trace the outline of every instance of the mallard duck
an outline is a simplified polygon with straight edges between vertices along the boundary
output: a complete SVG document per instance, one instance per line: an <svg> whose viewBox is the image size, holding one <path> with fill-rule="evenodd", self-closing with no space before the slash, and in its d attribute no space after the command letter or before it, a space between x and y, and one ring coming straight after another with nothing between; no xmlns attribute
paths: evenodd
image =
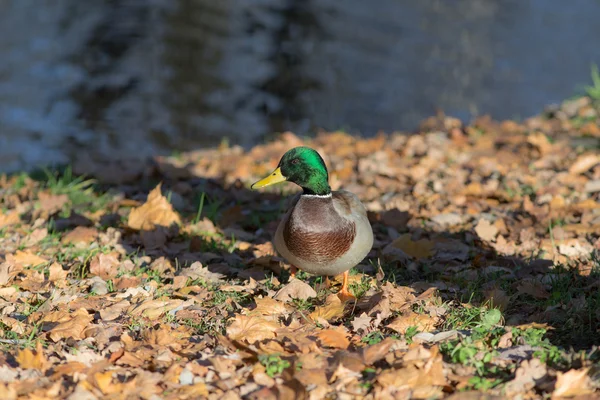
<svg viewBox="0 0 600 400"><path fill-rule="evenodd" d="M328 171L324 161L317 151L308 147L297 147L285 152L276 169L268 176L252 185L252 189L260 188L285 181L290 181L301 187L303 191L294 198L290 207L279 224L273 241L276 249L292 266L290 271L293 277L298 268L309 273L328 277L343 274L343 284L338 296L344 301L355 297L348 291L348 278L349 270L363 260L372 248L373 242L373 234L365 208L356 195L350 192L342 190L332 192L328 182Z"/></svg>

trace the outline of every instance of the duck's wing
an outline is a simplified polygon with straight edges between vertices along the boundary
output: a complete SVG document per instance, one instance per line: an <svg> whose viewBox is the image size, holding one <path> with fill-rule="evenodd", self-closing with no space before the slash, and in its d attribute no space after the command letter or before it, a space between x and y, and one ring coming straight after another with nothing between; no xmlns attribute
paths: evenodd
<svg viewBox="0 0 600 400"><path fill-rule="evenodd" d="M344 190L340 190L338 191L332 192L333 202L335 208L338 213L342 216L348 218L360 216L361 217L367 217L367 210L359 199L356 195L348 191Z"/></svg>

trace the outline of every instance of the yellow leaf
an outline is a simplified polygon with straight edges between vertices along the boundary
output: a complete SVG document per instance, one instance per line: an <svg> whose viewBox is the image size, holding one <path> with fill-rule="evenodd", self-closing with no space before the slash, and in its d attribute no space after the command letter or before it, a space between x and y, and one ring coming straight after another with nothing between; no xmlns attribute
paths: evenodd
<svg viewBox="0 0 600 400"><path fill-rule="evenodd" d="M411 312L406 315L402 315L396 318L390 323L386 327L395 331L402 334L405 334L408 328L412 326L416 327L418 331L425 332L429 331L434 329L438 319L426 314L419 314Z"/></svg>
<svg viewBox="0 0 600 400"><path fill-rule="evenodd" d="M19 213L16 212L16 211L6 214L4 212L0 211L0 228L4 228L4 227L17 224L20 222L20 218Z"/></svg>
<svg viewBox="0 0 600 400"><path fill-rule="evenodd" d="M432 255L434 247L434 243L426 239L421 239L417 241L413 241L410 234L404 234L392 242L391 246L398 248L407 254L415 258L419 259L423 259L428 258Z"/></svg>
<svg viewBox="0 0 600 400"><path fill-rule="evenodd" d="M324 306L319 306L309 315L312 320L316 322L321 319L328 321L340 318L344 315L344 311L345 305L341 301L337 295L332 294L327 297Z"/></svg>
<svg viewBox="0 0 600 400"><path fill-rule="evenodd" d="M280 301L274 299L270 297L266 297L262 298L255 298L256 308L250 311L248 315L258 315L272 319L276 319L283 315L288 315L291 311L291 307Z"/></svg>
<svg viewBox="0 0 600 400"><path fill-rule="evenodd" d="M233 323L226 330L227 335L231 340L245 341L252 344L252 343L266 339L270 339L275 337L275 330L281 326L276 323L259 317L251 316L237 315Z"/></svg>
<svg viewBox="0 0 600 400"><path fill-rule="evenodd" d="M28 251L22 251L18 250L15 254L11 255L7 255L7 261L13 262L15 264L23 267L36 266L44 264L48 262L48 260L32 253Z"/></svg>
<svg viewBox="0 0 600 400"><path fill-rule="evenodd" d="M96 387L101 390L103 394L108 394L113 391L113 387L111 383L112 381L113 371L106 371L104 372L98 372L93 375L93 379Z"/></svg>
<svg viewBox="0 0 600 400"><path fill-rule="evenodd" d="M20 350L15 358L21 368L26 369L37 369L43 371L46 369L47 361L43 353L43 349L40 343L38 343L35 352L29 349Z"/></svg>
<svg viewBox="0 0 600 400"><path fill-rule="evenodd" d="M181 224L180 216L174 211L172 205L168 202L167 198L162 195L161 190L161 184L159 184L149 193L147 201L141 206L132 210L129 215L128 222L128 226L133 229L142 230L152 230L157 226L169 227L174 224Z"/></svg>

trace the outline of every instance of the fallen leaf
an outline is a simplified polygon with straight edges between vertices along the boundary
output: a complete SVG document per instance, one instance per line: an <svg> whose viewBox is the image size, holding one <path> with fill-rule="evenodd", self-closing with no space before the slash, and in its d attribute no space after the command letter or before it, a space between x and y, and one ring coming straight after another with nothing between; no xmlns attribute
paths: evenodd
<svg viewBox="0 0 600 400"><path fill-rule="evenodd" d="M72 244L80 246L87 246L98 238L99 233L97 229L89 227L82 226L78 226L73 230L68 233L62 238L61 243L64 244Z"/></svg>
<svg viewBox="0 0 600 400"><path fill-rule="evenodd" d="M226 276L223 274L216 272L211 272L208 267L203 266L201 262L196 261L187 268L183 268L181 271L181 276L186 276L194 280L197 279L201 279L205 280L209 282L221 282Z"/></svg>
<svg viewBox="0 0 600 400"><path fill-rule="evenodd" d="M425 314L419 314L412 312L410 312L405 315L402 315L397 317L389 323L386 327L395 331L401 334L405 334L408 328L412 327L416 327L418 331L425 332L430 331L434 329L438 319L429 315Z"/></svg>
<svg viewBox="0 0 600 400"><path fill-rule="evenodd" d="M371 326L371 324L372 318L367 315L367 314L363 312L360 316L355 316L355 317L352 322L352 326L354 331L357 332L361 331L366 332L368 332Z"/></svg>
<svg viewBox="0 0 600 400"><path fill-rule="evenodd" d="M34 254L29 251L24 251L18 250L13 254L8 254L6 257L7 261L11 262L19 266L26 267L37 266L45 264L49 261L44 258Z"/></svg>
<svg viewBox="0 0 600 400"><path fill-rule="evenodd" d="M325 321L329 321L341 318L344 314L345 305L341 301L337 295L332 294L327 297L324 305L316 307L314 311L309 314L309 316L313 321L318 322L321 320Z"/></svg>
<svg viewBox="0 0 600 400"><path fill-rule="evenodd" d="M71 338L78 340L84 339L84 332L85 330L93 319L93 315L90 315L84 308L80 308L73 313L69 315L69 320L60 323L49 331L48 334L52 341L56 342L62 339Z"/></svg>
<svg viewBox="0 0 600 400"><path fill-rule="evenodd" d="M313 297L317 297L317 293L311 286L300 280L296 279L292 279L289 283L278 291L273 298L280 301L284 302L288 302L294 299L306 300Z"/></svg>
<svg viewBox="0 0 600 400"><path fill-rule="evenodd" d="M420 259L425 259L431 257L434 247L434 243L426 239L422 239L415 241L412 240L410 234L404 234L392 242L391 242L389 246L397 248L401 250L408 255L415 258Z"/></svg>
<svg viewBox="0 0 600 400"><path fill-rule="evenodd" d="M259 315L267 319L273 320L277 320L281 316L287 316L293 309L285 303L269 297L265 297L261 298L255 298L256 308L249 312L249 315Z"/></svg>
<svg viewBox="0 0 600 400"><path fill-rule="evenodd" d="M181 220L179 216L173 209L167 198L162 195L161 190L161 184L158 184L149 194L147 200L142 206L131 210L128 219L128 226L133 229L140 230L152 230L157 226L169 227L174 224L181 225Z"/></svg>
<svg viewBox="0 0 600 400"><path fill-rule="evenodd" d="M497 227L493 225L486 219L480 219L475 227L475 231L480 238L485 241L490 242L494 241L499 231Z"/></svg>
<svg viewBox="0 0 600 400"><path fill-rule="evenodd" d="M568 371L565 373L557 372L557 379L552 397L572 397L582 395L590 394L594 392L592 381L589 375L590 367L577 370L573 369Z"/></svg>
<svg viewBox="0 0 600 400"><path fill-rule="evenodd" d="M0 287L5 286L12 281L19 272L23 270L23 267L15 265L14 262L4 261L0 266Z"/></svg>
<svg viewBox="0 0 600 400"><path fill-rule="evenodd" d="M19 350L15 358L21 368L26 369L36 369L45 372L48 362L43 352L43 348L40 342L38 341L35 352L27 348L25 349Z"/></svg>
<svg viewBox="0 0 600 400"><path fill-rule="evenodd" d="M506 310L510 302L511 297L506 294L502 289L497 288L493 288L485 292L485 300L489 302L492 307L495 307L502 311Z"/></svg>
<svg viewBox="0 0 600 400"><path fill-rule="evenodd" d="M337 329L328 329L320 331L317 335L322 345L322 346L340 349L347 349L350 343L345 334Z"/></svg>
<svg viewBox="0 0 600 400"><path fill-rule="evenodd" d="M596 165L596 164L600 163L600 156L594 153L587 153L589 154L584 154L578 157L573 164L569 168L569 173L575 175L581 174L586 172Z"/></svg>
<svg viewBox="0 0 600 400"><path fill-rule="evenodd" d="M103 321L112 321L116 319L122 315L130 306L130 302L126 300L122 300L104 309L100 310L100 316Z"/></svg>
<svg viewBox="0 0 600 400"><path fill-rule="evenodd" d="M118 272L118 267L120 263L117 257L113 254L107 254L101 253L91 259L90 264L90 274L93 275L98 276L104 280L108 280L117 276Z"/></svg>
<svg viewBox="0 0 600 400"><path fill-rule="evenodd" d="M251 344L257 341L261 341L265 339L271 339L275 337L275 330L279 328L279 324L260 317L252 316L237 315L235 318L233 323L227 327L226 332L228 337L233 340L245 341Z"/></svg>
<svg viewBox="0 0 600 400"><path fill-rule="evenodd" d="M2 228L20 223L20 218L19 214L15 211L6 213L4 211L0 210L0 228Z"/></svg>
<svg viewBox="0 0 600 400"><path fill-rule="evenodd" d="M517 291L523 294L527 294L537 299L546 299L550 297L550 293L547 291L542 283L536 280L525 280L521 281L517 287Z"/></svg>
<svg viewBox="0 0 600 400"><path fill-rule="evenodd" d="M54 262L49 268L49 276L48 280L52 282L63 281L65 281L68 275L69 271L64 271L61 264Z"/></svg>
<svg viewBox="0 0 600 400"><path fill-rule="evenodd" d="M134 316L142 316L151 320L156 320L162 315L178 307L183 304L183 300L177 299L167 300L156 299L152 300L148 300L138 305L131 306L128 313Z"/></svg>
<svg viewBox="0 0 600 400"><path fill-rule="evenodd" d="M505 394L511 397L518 394L527 392L535 387L537 382L547 375L547 366L538 359L534 358L532 359L523 361L516 371L514 379L505 385Z"/></svg>
<svg viewBox="0 0 600 400"><path fill-rule="evenodd" d="M378 383L384 387L393 388L397 390L404 389L412 389L412 398L428 398L440 393L442 387L446 385L446 380L443 368L443 364L441 355L437 354L425 362L418 360L408 363L407 367L395 370L387 370L382 372L376 379Z"/></svg>
<svg viewBox="0 0 600 400"><path fill-rule="evenodd" d="M39 205L39 209L44 212L49 216L54 214L62 210L65 205L69 202L69 198L66 194L54 195L43 191L38 193Z"/></svg>

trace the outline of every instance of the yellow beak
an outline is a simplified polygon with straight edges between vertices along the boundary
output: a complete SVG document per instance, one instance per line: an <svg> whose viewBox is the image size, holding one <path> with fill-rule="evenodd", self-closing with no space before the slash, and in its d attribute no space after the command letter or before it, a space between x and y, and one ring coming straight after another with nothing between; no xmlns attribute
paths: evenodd
<svg viewBox="0 0 600 400"><path fill-rule="evenodd" d="M255 183L250 187L253 189L262 188L271 185L285 181L286 181L286 179L282 174L280 168L275 169L271 174L259 181Z"/></svg>

